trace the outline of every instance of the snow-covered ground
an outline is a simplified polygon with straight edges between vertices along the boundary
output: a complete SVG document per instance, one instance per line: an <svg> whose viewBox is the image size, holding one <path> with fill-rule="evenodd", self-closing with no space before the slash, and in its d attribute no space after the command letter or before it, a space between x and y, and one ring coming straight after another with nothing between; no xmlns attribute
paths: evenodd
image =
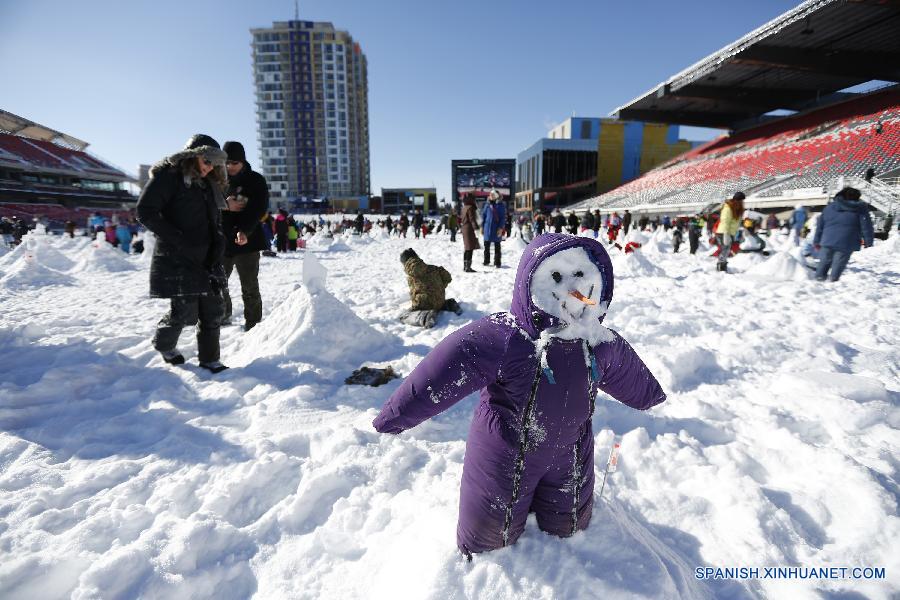
<svg viewBox="0 0 900 600"><path fill-rule="evenodd" d="M841 598L896 598L900 593L899 451L900 447L900 237L855 254L841 282L826 285L809 280L795 253L737 256L730 275L716 273L710 257L675 254L662 231L634 255L613 254L617 288L605 324L621 332L648 364L669 393L667 403L642 414L601 396L594 419L598 482L613 441L622 442L618 471L611 475L589 529L565 540L544 535L531 520L517 545L463 562L455 547L458 488L474 395L435 419L399 436L377 435L370 422L400 381L376 388L343 385L344 378L364 363L408 372L449 332L488 313L508 310L521 240L504 242L504 268L463 275L461 245L441 235L422 240L372 237L310 240L310 251L328 271L326 290L313 293L302 282L303 253L263 260L260 275L266 319L250 333L223 328L222 358L232 369L214 376L198 368L192 329L181 336L188 365L166 367L148 341L168 302L147 297L149 260L85 240L29 235L24 245L0 257L0 593L2 599L95 598ZM398 256L408 246L454 275L447 294L461 301L464 315L443 314L434 330L415 330L395 320L409 299ZM765 567L883 567L885 579L762 579ZM697 567L759 568L760 579L698 580ZM231 282L237 323L242 308L236 275Z"/></svg>

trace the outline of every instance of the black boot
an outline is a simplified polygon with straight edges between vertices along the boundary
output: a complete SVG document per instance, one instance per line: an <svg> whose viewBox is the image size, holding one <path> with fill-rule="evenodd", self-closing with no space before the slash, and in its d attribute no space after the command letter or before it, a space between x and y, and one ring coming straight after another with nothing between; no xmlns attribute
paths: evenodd
<svg viewBox="0 0 900 600"><path fill-rule="evenodd" d="M177 350L174 349L170 351L162 351L161 354L165 362L169 364L177 365L184 364L185 360L184 356Z"/></svg>
<svg viewBox="0 0 900 600"><path fill-rule="evenodd" d="M229 368L220 362L221 361L215 360L217 361L205 362L200 362L199 366L213 373L219 373Z"/></svg>

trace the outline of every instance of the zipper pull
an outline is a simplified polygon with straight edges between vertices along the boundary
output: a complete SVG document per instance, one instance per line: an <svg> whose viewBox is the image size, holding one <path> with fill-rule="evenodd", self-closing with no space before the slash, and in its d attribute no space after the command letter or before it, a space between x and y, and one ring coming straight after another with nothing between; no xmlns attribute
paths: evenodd
<svg viewBox="0 0 900 600"><path fill-rule="evenodd" d="M543 373L550 384L554 385L556 384L553 371L549 366L542 368Z"/></svg>

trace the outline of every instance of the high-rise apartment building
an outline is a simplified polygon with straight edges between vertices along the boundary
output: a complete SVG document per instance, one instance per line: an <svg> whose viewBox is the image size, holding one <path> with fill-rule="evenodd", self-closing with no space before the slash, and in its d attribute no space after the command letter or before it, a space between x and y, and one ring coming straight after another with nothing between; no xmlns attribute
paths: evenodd
<svg viewBox="0 0 900 600"><path fill-rule="evenodd" d="M328 22L289 21L273 23L271 28L251 29L261 170L268 180L273 204L301 198L340 197L367 195L370 187L367 85L367 60L360 47L347 32L337 30Z"/></svg>

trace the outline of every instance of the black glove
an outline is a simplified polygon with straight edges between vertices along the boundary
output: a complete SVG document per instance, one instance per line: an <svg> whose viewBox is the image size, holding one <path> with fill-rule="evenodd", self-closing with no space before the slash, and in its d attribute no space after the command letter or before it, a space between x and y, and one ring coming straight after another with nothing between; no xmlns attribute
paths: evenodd
<svg viewBox="0 0 900 600"><path fill-rule="evenodd" d="M227 289L228 281L224 267L221 263L215 263L208 271L209 282L214 294L218 296L222 296L225 289Z"/></svg>

